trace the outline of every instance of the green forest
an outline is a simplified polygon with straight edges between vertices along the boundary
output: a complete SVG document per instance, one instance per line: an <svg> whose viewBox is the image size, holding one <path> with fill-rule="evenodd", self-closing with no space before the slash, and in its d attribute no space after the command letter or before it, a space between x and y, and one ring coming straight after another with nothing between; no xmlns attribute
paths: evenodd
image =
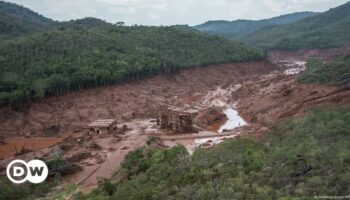
<svg viewBox="0 0 350 200"><path fill-rule="evenodd" d="M182 146L176 146L170 149L157 148L151 145L139 149L128 154L122 164L122 169L116 174L124 178L112 182L107 180L101 181L98 189L88 195L77 194L76 199L126 199L134 200L145 199L200 200L223 199L311 199L318 195L339 196L348 194L350 185L350 153L350 136L348 131L350 127L350 105L335 108L319 107L309 110L304 117L293 119L277 124L264 139L244 138L239 137L227 140L211 149L197 149L192 156L188 155L187 150Z"/></svg>
<svg viewBox="0 0 350 200"><path fill-rule="evenodd" d="M242 39L245 43L257 46L266 49L279 49L292 50L304 48L329 48L350 45L350 2L315 16L309 17L293 23L284 25L263 28L247 36Z"/></svg>
<svg viewBox="0 0 350 200"><path fill-rule="evenodd" d="M196 30L210 34L222 36L229 39L238 39L248 35L262 28L270 26L287 24L295 22L305 18L319 14L315 12L299 12L295 13L289 14L268 19L258 20L243 20L227 21L223 20L209 21L203 24L192 27Z"/></svg>
<svg viewBox="0 0 350 200"><path fill-rule="evenodd" d="M350 55L340 57L332 60L328 62L325 62L319 59L315 58L310 58L307 63L306 71L301 74L298 78L300 82L307 83L316 83L332 85L337 86L350 86Z"/></svg>
<svg viewBox="0 0 350 200"><path fill-rule="evenodd" d="M0 1L0 40L2 40L17 36L26 35L37 32L51 30L56 23L56 22L26 8L17 4Z"/></svg>
<svg viewBox="0 0 350 200"><path fill-rule="evenodd" d="M265 52L259 48L272 49L327 48L350 44L350 3L321 14L286 25L267 27L245 38L244 42L260 46L256 48L237 42L195 31L189 26L156 27L144 26L125 26L122 22L111 24L97 18L87 18L62 22L56 22L15 4L0 2L0 106L17 104L23 102L39 101L48 96L64 95L68 92L137 80L160 74L168 75L190 67L229 62L235 62L265 59ZM101 179L96 189L87 194L79 193L78 185L74 184L62 186L62 177L73 168L73 164L59 156L45 161L49 169L49 181L39 184L26 183L19 185L13 184L4 176L0 177L0 199L26 199L47 198L61 193L67 186L72 199L109 200L117 199L126 200L156 200L271 199L291 200L302 199L313 199L317 196L340 196L349 195L350 181L350 104L333 107L322 105L308 109L304 115L276 122L266 135L260 138L245 136L239 136L229 139L211 148L197 148L191 156L184 146L178 145L172 148L160 147L156 137L149 137L145 146L129 152L111 180ZM314 83L345 87L350 86L350 55L328 61L312 58L308 60L306 70L298 76L299 83ZM65 197L52 199L68 199Z"/></svg>
<svg viewBox="0 0 350 200"><path fill-rule="evenodd" d="M262 59L265 55L262 51L216 37L194 32L168 27L119 27L112 25L105 25L92 28L79 27L69 28L62 27L56 31L40 33L0 42L0 68L2 72L0 79L0 104L14 103L35 98L40 98L50 95L60 95L73 90L106 85L161 73L170 73L186 67L197 66L219 63Z"/></svg>
<svg viewBox="0 0 350 200"><path fill-rule="evenodd" d="M15 32L1 33L3 38L0 43L0 105L14 104L53 95L60 95L75 90L108 85L163 73L173 73L183 68L228 62L234 62L264 59L264 51L214 36L210 36L196 31L187 30L183 28L173 27L123 26L123 23L111 24L95 18L87 18L58 23L43 17L35 13L31 13L25 8L8 3L0 2L0 13L11 12L12 18L24 20L28 19L30 23L35 23L47 28L43 30L34 25L32 30L28 31L22 23L16 24L17 21L11 21L16 25Z"/></svg>

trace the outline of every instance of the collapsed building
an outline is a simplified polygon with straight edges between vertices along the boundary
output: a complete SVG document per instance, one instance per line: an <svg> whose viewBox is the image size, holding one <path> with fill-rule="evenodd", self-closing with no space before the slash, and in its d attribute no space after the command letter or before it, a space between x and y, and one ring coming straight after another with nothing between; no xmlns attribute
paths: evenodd
<svg viewBox="0 0 350 200"><path fill-rule="evenodd" d="M194 128L194 118L197 116L198 112L194 110L183 110L167 109L159 112L158 121L158 125L160 125L160 129L165 129L174 131L176 133L192 133L197 132L196 128Z"/></svg>
<svg viewBox="0 0 350 200"><path fill-rule="evenodd" d="M117 130L116 120L112 119L100 119L93 122L88 125L88 130L89 134L110 134L114 131Z"/></svg>

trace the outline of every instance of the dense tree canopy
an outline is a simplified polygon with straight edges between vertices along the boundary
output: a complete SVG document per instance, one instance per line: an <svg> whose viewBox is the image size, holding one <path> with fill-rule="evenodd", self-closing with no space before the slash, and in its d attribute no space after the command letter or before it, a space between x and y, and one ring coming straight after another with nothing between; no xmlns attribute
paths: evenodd
<svg viewBox="0 0 350 200"><path fill-rule="evenodd" d="M299 81L306 83L316 83L333 85L340 86L350 86L350 55L342 57L336 58L329 62L324 62L319 59L315 58L310 58L307 64L306 71L302 73L299 77Z"/></svg>
<svg viewBox="0 0 350 200"><path fill-rule="evenodd" d="M0 105L20 102L52 95L59 95L74 90L105 85L162 73L170 73L187 67L205 65L217 63L262 59L264 55L263 51L238 43L234 43L221 38L202 34L192 29L178 26L170 27L152 27L138 26L126 27L123 22L119 22L114 25L92 17L64 22L56 22L26 8L12 3L0 2L0 71Z"/></svg>
<svg viewBox="0 0 350 200"><path fill-rule="evenodd" d="M52 20L42 16L39 14L32 11L27 8L20 6L16 4L0 1L0 39L16 36L28 34L36 32L50 30L57 23Z"/></svg>
<svg viewBox="0 0 350 200"><path fill-rule="evenodd" d="M210 36L197 32L170 27L148 27L140 26L128 27L111 25L94 19L87 19L78 21L63 23L54 31L37 33L0 42L0 68L2 72L0 76L0 104L13 103L34 98L39 98L49 95L59 95L72 90L105 85L118 82L161 73L169 73L187 67L205 65L216 63L231 62L261 59L265 55L262 51L223 39L214 36Z"/></svg>
<svg viewBox="0 0 350 200"><path fill-rule="evenodd" d="M315 16L306 18L294 23L285 25L270 27L266 27L251 34L244 38L243 39L244 42L267 49L286 49L290 50L304 48L326 48L350 45L350 1L348 3Z"/></svg>
<svg viewBox="0 0 350 200"><path fill-rule="evenodd" d="M307 17L313 16L319 14L312 12L301 12L297 13L294 13L280 16L268 19L258 20L243 20L227 21L221 20L213 21L209 21L203 24L192 27L200 31L215 35L223 36L229 39L236 39L247 35L267 26L280 25L292 23Z"/></svg>

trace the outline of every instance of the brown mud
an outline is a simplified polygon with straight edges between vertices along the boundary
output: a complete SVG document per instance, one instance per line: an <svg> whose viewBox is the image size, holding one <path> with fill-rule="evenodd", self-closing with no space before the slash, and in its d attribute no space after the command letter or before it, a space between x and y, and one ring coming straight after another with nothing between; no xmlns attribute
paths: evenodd
<svg viewBox="0 0 350 200"><path fill-rule="evenodd" d="M120 165L126 154L138 147L143 146L150 136L160 137L163 146L172 146L179 143L185 145L191 153L197 147L210 147L228 138L243 135L263 136L277 121L292 117L301 115L308 109L316 105L336 105L350 103L350 88L341 88L315 84L301 84L296 81L296 75L285 75L283 71L304 62L308 55L315 55L326 59L339 54L338 50L332 50L328 52L323 50L312 50L308 52L271 52L268 59L273 63L263 62L254 62L232 63L193 68L182 71L176 74L155 76L151 78L123 84L75 92L61 96L47 98L41 102L35 102L29 107L19 112L9 107L0 108L0 135L4 139L4 144L0 144L0 173L4 173L4 169L9 162L14 159L20 159L29 160L34 158L45 159L49 158L54 148L62 148L63 158L80 166L81 170L63 178L67 182L72 182L80 185L80 191L89 191L96 186L98 178L111 178ZM226 121L219 117L217 121L211 120L207 127L195 134L176 134L157 129L156 122L157 112L165 107L188 109L193 109L200 112L212 107L223 110L227 108L235 109L248 124L231 130L218 131ZM98 119L109 119L116 119L119 127L126 125L130 130L120 135L97 136L88 136L83 129L87 124ZM58 134L44 137L51 126L60 131ZM22 146L29 150L21 155L14 155ZM215 119L215 115L207 117Z"/></svg>
<svg viewBox="0 0 350 200"><path fill-rule="evenodd" d="M169 105L175 105L174 102L181 100L194 101L199 94L206 94L206 91L215 89L218 86L250 79L258 78L259 74L268 72L276 68L270 64L262 62L246 62L244 63L224 64L187 69L175 75L161 75L147 79L130 83L79 91L56 97L51 97L42 102L33 103L27 110L20 112L15 111L9 107L0 108L0 134L7 136L29 135L43 135L45 127L55 125L60 127L60 133L80 129L90 122L99 119L117 118L119 122L142 117L154 117L160 106Z"/></svg>

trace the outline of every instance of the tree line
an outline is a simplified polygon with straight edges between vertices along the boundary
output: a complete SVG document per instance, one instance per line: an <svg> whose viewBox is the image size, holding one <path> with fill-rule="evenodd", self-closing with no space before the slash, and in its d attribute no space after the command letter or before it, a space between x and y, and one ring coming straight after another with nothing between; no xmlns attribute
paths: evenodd
<svg viewBox="0 0 350 200"><path fill-rule="evenodd" d="M62 25L57 29L53 31L42 32L6 40L0 42L0 68L1 72L0 79L0 104L11 104L41 98L52 95L61 95L71 91L117 83L123 81L137 79L162 73L170 73L184 68L219 63L264 59L264 52L258 49L252 48L239 43L235 43L221 38L187 30L183 30L172 27L156 27L136 26L128 27L111 25L106 23L93 26L74 26L71 22L68 26Z"/></svg>

